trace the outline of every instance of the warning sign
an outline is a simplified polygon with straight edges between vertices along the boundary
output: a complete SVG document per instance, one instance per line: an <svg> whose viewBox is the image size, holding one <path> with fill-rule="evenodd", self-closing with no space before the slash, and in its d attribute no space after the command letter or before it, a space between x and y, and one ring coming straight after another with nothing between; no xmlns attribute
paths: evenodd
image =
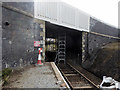
<svg viewBox="0 0 120 90"><path fill-rule="evenodd" d="M34 47L40 47L40 41L34 41Z"/></svg>

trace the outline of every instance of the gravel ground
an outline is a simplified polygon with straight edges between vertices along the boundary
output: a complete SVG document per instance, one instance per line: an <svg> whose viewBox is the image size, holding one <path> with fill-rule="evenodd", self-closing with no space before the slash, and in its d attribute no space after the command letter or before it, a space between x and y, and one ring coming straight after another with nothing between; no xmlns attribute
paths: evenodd
<svg viewBox="0 0 120 90"><path fill-rule="evenodd" d="M55 83L57 83L57 80L54 74L54 70L53 72L51 65L50 67L50 63L46 63L42 66L38 66L38 67L33 66L27 67L23 69L21 69L12 73L9 80L8 79L8 84L5 85L4 88L60 88L60 85Z"/></svg>

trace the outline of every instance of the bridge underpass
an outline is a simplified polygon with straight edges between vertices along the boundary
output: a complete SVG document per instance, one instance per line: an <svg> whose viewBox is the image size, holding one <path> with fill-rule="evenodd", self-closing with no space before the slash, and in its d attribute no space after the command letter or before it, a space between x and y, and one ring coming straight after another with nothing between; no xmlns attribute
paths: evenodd
<svg viewBox="0 0 120 90"><path fill-rule="evenodd" d="M42 74L42 76L46 75L45 79L44 77L44 82L48 84L50 84L45 81L48 75L48 82L50 80L49 75L53 75L53 72L51 70L57 68L55 67L51 68L47 67L49 62L54 62L56 57L58 53L58 49L59 43L58 45L60 35L65 34L66 39L65 50L65 62L70 64L65 64L66 66L67 67L60 71L63 72L63 73L65 77L77 77L79 78L69 78L70 82L72 80L71 84L72 83L75 88L80 88L74 85L78 85L78 83L82 80L78 80L79 82L73 82L75 81L75 80L83 78L88 80L82 83L88 84L88 85L85 86L98 87L95 85L100 85L101 81L100 80L105 75L110 76L114 78L119 81L120 81L120 75L119 77L120 70L119 59L119 52L120 50L118 49L113 53L114 48L109 50L110 44L114 45L112 47L116 46L115 42L119 42L120 38L118 36L118 29L104 23L76 9L70 7L63 3L47 3L45 8L45 3L35 3L38 5L34 7L34 3L6 3L8 2L4 3L2 7L1 6L3 12L2 15L3 15L2 19L2 38L1 36L2 43L1 48L2 46L2 69L8 68L12 68L14 71L14 69L24 67L32 64L33 66L37 63L38 57L38 51L41 47L43 51L42 54L43 55L41 59L42 63L44 63L42 67L36 67L31 70L31 68L28 69L28 74L22 72L14 74L12 75L14 76L18 75L18 77L23 73L22 75L27 81L27 79L29 75L34 77L35 82L41 80L39 75L37 74ZM34 41L36 41L40 42L40 47L35 47L34 46ZM32 82L32 87L34 87L34 83L35 87L39 87L39 85L35 85L38 84L33 82L30 78L29 80L31 80L27 82ZM108 51L102 49L105 45L108 49L106 49L110 52L106 52ZM64 65L61 60L59 64L60 65ZM100 79L92 79L96 77L97 75ZM98 50L99 51L100 51L99 55L96 55ZM20 79L23 80L23 86L26 81L24 83L24 79ZM16 85L19 85L19 80L17 83ZM35 10L35 18L34 15L34 11L32 10ZM57 81L56 78L54 78L54 81ZM92 83L92 86L90 85L88 83ZM66 10L68 10L68 13L66 13ZM72 13L76 11L76 14ZM96 81L100 81L100 83L96 82ZM92 76L96 76L95 77L91 78ZM95 82L91 82L91 81L95 81ZM54 7L58 7L59 5L59 8ZM24 7L27 6L29 7ZM10 15L9 17L7 16ZM37 76L38 78L35 77ZM26 86L28 85L27 83Z"/></svg>
<svg viewBox="0 0 120 90"><path fill-rule="evenodd" d="M66 43L65 46L66 44L65 48L66 46L65 50L66 58L65 57L66 62L69 61L73 60L72 61L72 62L80 65L82 61L82 33L83 32L72 29L61 26L56 25L51 23L46 22L46 26L45 24L46 28L46 61L52 61L54 62L58 52L58 48L59 44L58 41L59 43L59 35L60 37L61 33L65 33L66 37L65 35L66 39ZM47 41L48 39L52 39L56 41L54 42L55 41L47 42ZM58 61L58 58L57 59Z"/></svg>

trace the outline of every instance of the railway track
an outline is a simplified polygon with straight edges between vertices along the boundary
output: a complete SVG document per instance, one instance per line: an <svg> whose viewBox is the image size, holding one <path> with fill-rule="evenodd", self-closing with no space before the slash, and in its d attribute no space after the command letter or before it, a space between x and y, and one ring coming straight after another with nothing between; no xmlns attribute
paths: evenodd
<svg viewBox="0 0 120 90"><path fill-rule="evenodd" d="M91 82L93 81L88 80L84 75L79 72L73 67L69 64L64 65L66 64L60 64L58 65L57 65L59 69L68 83L70 85L71 89L75 89L73 90L78 89L91 89L95 88L93 89L97 88L95 89L100 88L98 87L93 83Z"/></svg>

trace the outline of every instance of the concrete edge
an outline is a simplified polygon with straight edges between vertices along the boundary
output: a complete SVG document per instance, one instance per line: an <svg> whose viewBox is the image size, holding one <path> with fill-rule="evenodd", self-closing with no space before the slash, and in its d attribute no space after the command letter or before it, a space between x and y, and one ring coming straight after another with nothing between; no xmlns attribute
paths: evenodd
<svg viewBox="0 0 120 90"><path fill-rule="evenodd" d="M69 85L67 83L61 73L57 67L54 62L50 62L51 65L53 70L54 70L55 74L56 77L58 81L64 82L66 88L67 87L69 89L70 89Z"/></svg>

